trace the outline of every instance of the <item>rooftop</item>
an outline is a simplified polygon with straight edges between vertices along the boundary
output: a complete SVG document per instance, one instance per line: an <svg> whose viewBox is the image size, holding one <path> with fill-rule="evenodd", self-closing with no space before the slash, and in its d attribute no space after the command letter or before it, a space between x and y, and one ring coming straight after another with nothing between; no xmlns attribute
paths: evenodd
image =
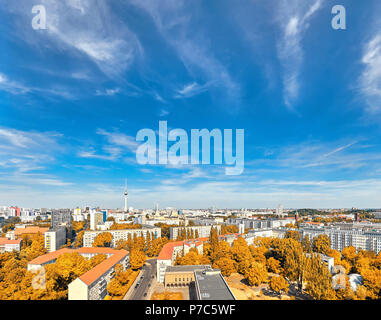
<svg viewBox="0 0 381 320"><path fill-rule="evenodd" d="M175 266L169 266L166 268L166 272L193 272L199 270L203 270L212 269L211 266L212 265L179 265Z"/></svg>
<svg viewBox="0 0 381 320"><path fill-rule="evenodd" d="M21 228L16 228L14 233L15 233L16 236L26 234L35 234L39 233L43 234L50 229L47 227L29 226L31 227Z"/></svg>
<svg viewBox="0 0 381 320"><path fill-rule="evenodd" d="M36 258L28 263L32 265L38 265L45 264L50 262L54 262L59 256L65 253L73 253L75 252L81 254L107 254L112 255L110 257L99 264L95 267L78 278L88 285L92 284L95 281L99 278L105 273L117 264L124 258L128 255L128 251L124 250L117 250L109 248L99 247L94 248L92 247L83 247L78 249L71 249L65 248L43 255Z"/></svg>
<svg viewBox="0 0 381 320"><path fill-rule="evenodd" d="M20 244L22 240L21 239L15 240L10 240L7 238L0 238L0 245L11 244Z"/></svg>
<svg viewBox="0 0 381 320"><path fill-rule="evenodd" d="M214 270L207 271L195 271L195 277L196 287L198 294L200 300L236 300L230 289L219 270Z"/></svg>
<svg viewBox="0 0 381 320"><path fill-rule="evenodd" d="M208 241L208 238L199 238L197 239L180 241L170 242L164 245L158 256L158 260L168 260L172 259L173 252L175 247L180 246L187 245L189 246L193 244L197 246L202 244L204 241Z"/></svg>

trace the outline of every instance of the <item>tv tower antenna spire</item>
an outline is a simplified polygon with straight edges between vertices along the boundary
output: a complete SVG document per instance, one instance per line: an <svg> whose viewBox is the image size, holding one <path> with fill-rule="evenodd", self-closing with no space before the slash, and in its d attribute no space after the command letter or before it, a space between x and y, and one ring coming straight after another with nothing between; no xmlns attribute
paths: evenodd
<svg viewBox="0 0 381 320"><path fill-rule="evenodd" d="M124 212L127 212L128 211L127 202L127 198L128 194L127 189L127 179L125 179L125 184L124 199Z"/></svg>

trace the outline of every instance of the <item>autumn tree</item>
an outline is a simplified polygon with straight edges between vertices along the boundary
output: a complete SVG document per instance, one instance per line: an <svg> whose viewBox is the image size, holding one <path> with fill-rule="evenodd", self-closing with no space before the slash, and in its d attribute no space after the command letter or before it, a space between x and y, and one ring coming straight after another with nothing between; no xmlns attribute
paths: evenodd
<svg viewBox="0 0 381 320"><path fill-rule="evenodd" d="M363 284L367 290L367 296L371 298L372 299L380 299L381 297L381 271L380 269L372 268L366 268L361 271L361 275L363 279Z"/></svg>
<svg viewBox="0 0 381 320"><path fill-rule="evenodd" d="M339 265L341 262L341 253L339 251L332 249L329 250L327 255L334 258L334 263L335 265Z"/></svg>
<svg viewBox="0 0 381 320"><path fill-rule="evenodd" d="M237 272L236 266L234 261L230 258L226 257L222 257L214 261L213 265L213 268L220 269L223 276L229 276L233 273Z"/></svg>
<svg viewBox="0 0 381 320"><path fill-rule="evenodd" d="M134 249L132 249L130 253L130 263L131 269L136 270L142 268L146 261L146 256L143 251Z"/></svg>
<svg viewBox="0 0 381 320"><path fill-rule="evenodd" d="M291 280L297 282L298 288L301 292L305 278L308 267L308 258L304 252L302 247L300 243L292 240L290 248L286 251L286 257L284 265L284 272L287 277Z"/></svg>
<svg viewBox="0 0 381 320"><path fill-rule="evenodd" d="M45 241L44 237L40 232L32 237L30 245L20 252L20 258L24 258L28 261L30 261L41 255L45 254L47 251L45 247Z"/></svg>
<svg viewBox="0 0 381 320"><path fill-rule="evenodd" d="M218 245L218 246L213 249L210 245L205 243L204 246L204 253L209 256L212 262L219 259L223 258L227 258L231 259L232 257L231 248L229 244L225 241L220 241Z"/></svg>
<svg viewBox="0 0 381 320"><path fill-rule="evenodd" d="M240 237L239 238L233 241L233 244L231 249L232 257L236 262L237 268L237 272L244 275L245 274L247 269L253 261L254 261L249 248L245 239Z"/></svg>
<svg viewBox="0 0 381 320"><path fill-rule="evenodd" d="M265 255L268 251L268 249L263 246L257 247L250 245L249 247L253 260L262 264L266 264L266 259Z"/></svg>
<svg viewBox="0 0 381 320"><path fill-rule="evenodd" d="M107 259L107 255L103 254L97 254L88 260L89 268L90 269L94 268L94 267Z"/></svg>
<svg viewBox="0 0 381 320"><path fill-rule="evenodd" d="M348 246L350 247L346 247L342 250L342 254L344 258L345 259L351 263L353 263L357 255L356 254L356 249L352 246Z"/></svg>
<svg viewBox="0 0 381 320"><path fill-rule="evenodd" d="M285 233L285 238L291 238L297 241L300 241L301 240L301 236L299 232L298 231L290 230Z"/></svg>
<svg viewBox="0 0 381 320"><path fill-rule="evenodd" d="M334 300L336 296L333 288L332 287L332 277L328 269L324 263L323 264L320 257L317 253L313 253L309 259L309 263L305 277L307 284L306 288L306 292L312 297L317 300Z"/></svg>
<svg viewBox="0 0 381 320"><path fill-rule="evenodd" d="M113 238L112 234L109 232L102 232L96 236L93 243L93 247L111 247L112 242Z"/></svg>
<svg viewBox="0 0 381 320"><path fill-rule="evenodd" d="M272 257L271 257L266 261L266 265L269 271L275 273L280 273L282 269L281 270L280 262Z"/></svg>
<svg viewBox="0 0 381 320"><path fill-rule="evenodd" d="M209 238L209 244L210 244L213 251L215 251L219 244L219 239L217 231L217 229L213 227L211 227Z"/></svg>
<svg viewBox="0 0 381 320"><path fill-rule="evenodd" d="M258 286L267 280L268 276L267 270L265 266L262 264L254 261L250 264L245 272L245 278L251 286Z"/></svg>
<svg viewBox="0 0 381 320"><path fill-rule="evenodd" d="M83 245L83 241L84 231L82 230L83 231L79 231L76 237L76 240L74 244L74 247L79 248L77 247L82 247Z"/></svg>
<svg viewBox="0 0 381 320"><path fill-rule="evenodd" d="M330 240L328 236L326 235L319 235L318 237L314 238L313 243L313 251L319 253L326 255L329 253L330 249Z"/></svg>
<svg viewBox="0 0 381 320"><path fill-rule="evenodd" d="M356 290L355 297L356 300L366 300L367 296L368 296L368 292L365 286L361 285L362 286L358 286Z"/></svg>
<svg viewBox="0 0 381 320"><path fill-rule="evenodd" d="M289 284L285 279L283 276L273 276L270 280L270 289L279 294L280 294L283 292L288 293L289 285Z"/></svg>
<svg viewBox="0 0 381 320"><path fill-rule="evenodd" d="M304 235L302 242L303 250L306 252L310 252L312 249L311 241L310 240L307 234L305 237Z"/></svg>
<svg viewBox="0 0 381 320"><path fill-rule="evenodd" d="M195 248L191 248L188 253L181 257L180 256L176 263L176 264L183 265L201 265L210 264L210 260L205 256L199 253L197 249Z"/></svg>
<svg viewBox="0 0 381 320"><path fill-rule="evenodd" d="M109 283L107 287L108 295L114 300L118 300L123 298L127 292L132 283L135 279L138 272L135 272L130 269L124 270L122 266L118 263L115 267L115 276Z"/></svg>

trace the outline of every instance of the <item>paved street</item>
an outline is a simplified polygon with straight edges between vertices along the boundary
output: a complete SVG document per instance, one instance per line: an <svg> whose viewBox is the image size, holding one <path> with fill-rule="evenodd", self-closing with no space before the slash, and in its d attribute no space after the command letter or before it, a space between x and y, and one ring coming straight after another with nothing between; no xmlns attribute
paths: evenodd
<svg viewBox="0 0 381 320"><path fill-rule="evenodd" d="M149 285L152 285L152 281L155 280L156 276L156 266L157 260L155 259L151 259L146 261L146 265L143 267L142 274L140 278L140 282L139 286L135 289L135 287L131 289L134 290L130 296L129 300L144 300L148 298L148 296L144 298L144 294L147 293L149 289Z"/></svg>

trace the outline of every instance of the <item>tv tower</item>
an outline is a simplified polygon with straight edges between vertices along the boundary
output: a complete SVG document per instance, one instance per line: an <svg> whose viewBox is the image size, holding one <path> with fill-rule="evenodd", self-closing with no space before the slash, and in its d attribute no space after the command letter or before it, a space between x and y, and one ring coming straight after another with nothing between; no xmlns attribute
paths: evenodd
<svg viewBox="0 0 381 320"><path fill-rule="evenodd" d="M127 202L127 194L128 196L127 187L127 179L125 179L125 184L124 199L124 212L127 212L128 211Z"/></svg>

